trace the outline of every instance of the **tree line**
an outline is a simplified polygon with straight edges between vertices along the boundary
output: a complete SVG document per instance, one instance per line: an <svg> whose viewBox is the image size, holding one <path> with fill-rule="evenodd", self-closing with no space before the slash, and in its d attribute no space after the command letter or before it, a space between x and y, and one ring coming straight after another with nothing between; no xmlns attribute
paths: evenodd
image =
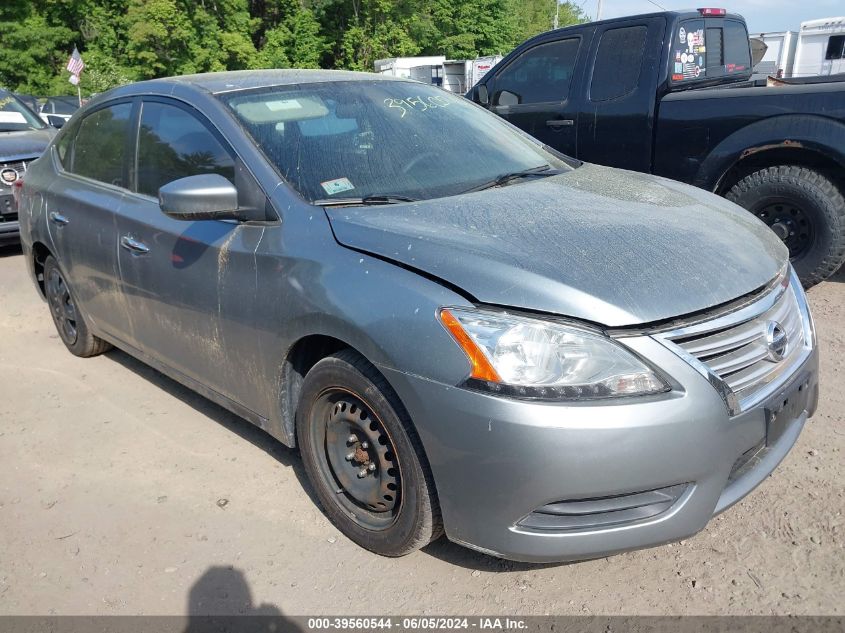
<svg viewBox="0 0 845 633"><path fill-rule="evenodd" d="M441 55L456 59L506 53L523 40L552 27L556 0L0 0L0 87L35 95L74 94L65 69L70 52L76 44L86 65L81 82L83 94L96 93L127 82L172 75L225 70L268 68L334 68L372 71L375 59L400 56ZM560 26L584 21L586 17L576 2L565 2L559 8Z"/></svg>

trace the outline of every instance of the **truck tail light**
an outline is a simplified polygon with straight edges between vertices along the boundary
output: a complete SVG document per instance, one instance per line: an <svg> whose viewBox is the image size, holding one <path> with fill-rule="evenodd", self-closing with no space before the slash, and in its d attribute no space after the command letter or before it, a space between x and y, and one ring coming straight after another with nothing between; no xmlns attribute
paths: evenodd
<svg viewBox="0 0 845 633"><path fill-rule="evenodd" d="M698 10L701 15L705 17L718 17L725 16L727 13L726 9L722 8L699 8Z"/></svg>

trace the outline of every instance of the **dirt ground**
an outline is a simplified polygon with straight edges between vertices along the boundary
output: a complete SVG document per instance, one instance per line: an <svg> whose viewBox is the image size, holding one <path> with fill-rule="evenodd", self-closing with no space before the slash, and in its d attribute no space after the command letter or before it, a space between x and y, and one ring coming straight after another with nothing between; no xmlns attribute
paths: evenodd
<svg viewBox="0 0 845 633"><path fill-rule="evenodd" d="M714 520L700 535L680 543L577 564L529 565L501 561L442 540L403 559L382 559L348 542L323 516L310 494L298 455L238 418L116 350L87 361L70 356L58 339L46 308L29 282L19 248L0 251L0 614L186 614L190 613L379 614L845 614L845 524L843 520L843 454L845 431L845 271L809 292L821 345L822 389L820 408L783 464L747 499Z"/></svg>

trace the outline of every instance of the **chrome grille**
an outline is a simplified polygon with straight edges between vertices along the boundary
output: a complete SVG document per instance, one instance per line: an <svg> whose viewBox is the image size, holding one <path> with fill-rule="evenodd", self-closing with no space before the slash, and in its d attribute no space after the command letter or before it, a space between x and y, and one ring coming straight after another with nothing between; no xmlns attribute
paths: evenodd
<svg viewBox="0 0 845 633"><path fill-rule="evenodd" d="M693 325L660 333L656 336L723 390L723 395L733 414L755 405L768 393L770 385L779 383L779 379L791 375L791 370L805 360L811 348L809 315L800 283L793 273L787 277L786 273L758 300L733 312L714 315ZM781 334L785 334L785 344L779 347L774 340Z"/></svg>
<svg viewBox="0 0 845 633"><path fill-rule="evenodd" d="M4 169L9 168L15 169L19 175L23 175L26 171L29 164L34 161L38 157L34 157L26 160L8 162L6 163L0 162L0 170Z"/></svg>

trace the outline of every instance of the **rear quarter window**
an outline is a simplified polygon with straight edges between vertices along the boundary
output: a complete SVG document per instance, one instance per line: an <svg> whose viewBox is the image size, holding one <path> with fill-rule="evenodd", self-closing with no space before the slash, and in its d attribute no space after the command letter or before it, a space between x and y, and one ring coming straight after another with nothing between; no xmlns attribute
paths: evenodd
<svg viewBox="0 0 845 633"><path fill-rule="evenodd" d="M594 102L606 101L621 98L633 92L639 82L646 39L647 28L644 24L607 30L602 34L597 53L590 89L590 99Z"/></svg>

